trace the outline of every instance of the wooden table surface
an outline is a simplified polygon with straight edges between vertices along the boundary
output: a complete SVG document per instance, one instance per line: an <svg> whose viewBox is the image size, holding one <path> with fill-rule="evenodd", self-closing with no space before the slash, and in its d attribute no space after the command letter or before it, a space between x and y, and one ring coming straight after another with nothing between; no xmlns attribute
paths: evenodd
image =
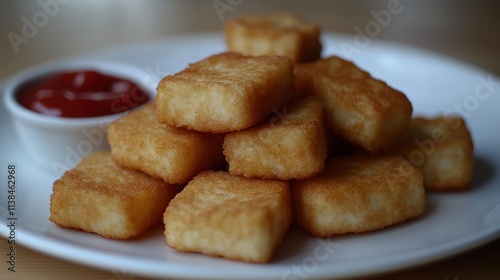
<svg viewBox="0 0 500 280"><path fill-rule="evenodd" d="M4 80L19 71L41 62L90 50L156 39L175 34L221 30L226 19L250 12L281 11L291 11L320 25L324 30L355 35L357 26L364 26L374 19L372 14L385 9L390 5L399 2L402 11L394 15L375 37L430 50L468 63L484 69L500 77L500 17L498 13L500 1L426 1L396 0L352 2L348 1L230 1L226 0L206 1L150 1L116 0L103 1L93 0L41 0L37 1L0 1L0 34L4 36L0 43L0 80ZM382 276L373 276L366 279L458 279L500 279L500 239L480 248L439 262ZM0 238L1 263L0 268L0 279L74 279L138 280L147 278L131 275L124 275L116 271L97 270L54 258L21 246L17 248L17 272L12 273L7 270L6 260L7 242ZM217 11L213 4L228 7L225 11ZM36 23L35 28L24 27Z"/></svg>

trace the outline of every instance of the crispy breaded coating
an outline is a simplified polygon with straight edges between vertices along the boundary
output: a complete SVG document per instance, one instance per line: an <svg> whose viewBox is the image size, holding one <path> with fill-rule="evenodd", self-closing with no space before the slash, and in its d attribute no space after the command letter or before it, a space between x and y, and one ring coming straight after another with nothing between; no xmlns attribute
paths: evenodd
<svg viewBox="0 0 500 280"><path fill-rule="evenodd" d="M318 60L312 63L306 63L298 65L294 68L294 80L296 88L296 94L299 96L306 96L311 94L314 90L315 77L319 75L334 78L342 78L365 79L371 78L371 75L367 72L361 69L351 62L336 56L332 56Z"/></svg>
<svg viewBox="0 0 500 280"><path fill-rule="evenodd" d="M317 73L321 73L323 75L333 77L346 77L351 78L362 79L372 77L367 71L361 69L352 62L341 58L336 56L329 56L329 57L322 59L316 61L312 63L301 64L296 70L299 72L304 71L300 74L307 75L313 75ZM299 78L298 82L302 82ZM299 83L296 85L300 86Z"/></svg>
<svg viewBox="0 0 500 280"><path fill-rule="evenodd" d="M161 223L163 213L169 202L182 188L178 185L169 185L159 179L155 179L141 172L125 169L113 162L110 152L97 152L84 159L73 169L68 171L59 179L54 182L52 194L50 200L50 220L61 227L72 228L95 233L105 238L118 239L129 239L140 235L150 228Z"/></svg>
<svg viewBox="0 0 500 280"><path fill-rule="evenodd" d="M229 173L237 175L241 175L248 178L281 179L283 180L307 178L319 174L323 169L327 154L327 139L322 106L316 97L310 96L298 100L274 113L259 125L245 130L226 134L223 146L226 160L229 164Z"/></svg>
<svg viewBox="0 0 500 280"><path fill-rule="evenodd" d="M191 65L179 73L164 77L158 85L156 102L158 122L166 124L204 132L219 133L241 130L257 124L261 121L275 108L280 108L294 98L293 71L293 66L289 58L277 56L268 56L254 57L233 53L224 53L214 55Z"/></svg>
<svg viewBox="0 0 500 280"><path fill-rule="evenodd" d="M292 182L292 201L295 221L305 230L315 236L326 237L335 234L349 233L353 232L357 233L379 229L420 216L424 212L425 204L425 192L421 172L401 157L365 154L361 155L348 156L329 159L322 174L311 178Z"/></svg>
<svg viewBox="0 0 500 280"><path fill-rule="evenodd" d="M186 183L199 172L213 167L222 162L224 157L222 151L223 135L209 134L170 127L157 122L153 102L144 107L134 111L110 124L108 131L108 138L114 160L121 165L130 169L142 171L156 178L161 178L168 183Z"/></svg>
<svg viewBox="0 0 500 280"><path fill-rule="evenodd" d="M223 171L204 171L195 177L172 201L164 214L166 245L181 251L200 252L208 255L222 257L229 259L250 262L268 262L281 242L292 221L292 215L289 183L285 181L253 179L248 179L230 174Z"/></svg>
<svg viewBox="0 0 500 280"><path fill-rule="evenodd" d="M282 13L280 14L256 15L247 15L228 21L224 26L226 45L230 51L238 52L249 55L276 55L287 56L295 63L310 62L320 58L322 46L320 40L320 27L306 22L294 15Z"/></svg>
<svg viewBox="0 0 500 280"><path fill-rule="evenodd" d="M367 73L359 69L352 63L339 58L331 57L311 64L297 65L294 72L297 89L300 95L314 94L323 102L327 124L334 132L350 142L359 146L373 153L378 152L390 146L400 134L404 132L409 124L412 112L412 105L404 94L392 88L382 81L373 78Z"/></svg>
<svg viewBox="0 0 500 280"><path fill-rule="evenodd" d="M427 190L439 191L462 190L468 188L473 176L474 159L473 146L471 135L467 128L465 121L460 117L444 117L429 118L418 117L412 119L409 128L404 134L400 136L396 143L391 147L390 152L403 156L412 164L423 172L424 178L424 185Z"/></svg>

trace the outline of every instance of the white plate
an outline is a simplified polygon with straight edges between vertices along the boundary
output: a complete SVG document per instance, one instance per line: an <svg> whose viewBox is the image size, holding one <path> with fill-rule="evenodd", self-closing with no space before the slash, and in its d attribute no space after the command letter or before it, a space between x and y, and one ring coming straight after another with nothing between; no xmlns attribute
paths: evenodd
<svg viewBox="0 0 500 280"><path fill-rule="evenodd" d="M268 279L335 278L367 275L400 269L430 262L480 246L500 236L500 157L498 124L500 103L498 78L473 67L428 52L385 42L371 41L369 45L359 48L352 37L326 34L323 41L325 48L324 54L346 55L339 46L343 43L358 48L359 52L350 57L361 67L406 93L412 102L416 113L430 115L453 111L461 105L474 139L477 164L471 190L465 192L428 195L428 204L424 216L417 220L371 233L335 236L327 240L312 238L297 228L293 228L278 251L272 263L259 265L236 262L195 254L176 252L164 246L161 227L153 230L141 238L131 241L112 241L88 233L60 228L49 222L49 199L52 183L58 177L52 170L35 165L19 145L4 107L0 108L1 162L0 214L2 219L0 233L4 236L11 235L7 226L7 164L15 163L17 170L16 209L17 216L15 238L17 243L53 256L127 275L140 275L157 277L230 279L231 278ZM162 76L182 70L188 64L225 49L221 34L202 34L190 36L168 38L162 41L105 50L79 56L116 60L144 67L151 75L144 78L144 83L156 83ZM496 84L484 88L481 80L493 80Z"/></svg>

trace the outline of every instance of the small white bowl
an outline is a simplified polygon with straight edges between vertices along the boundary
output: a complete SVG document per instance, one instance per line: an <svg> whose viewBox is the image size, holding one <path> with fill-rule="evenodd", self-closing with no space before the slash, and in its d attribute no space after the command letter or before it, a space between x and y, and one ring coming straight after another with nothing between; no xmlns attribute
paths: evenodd
<svg viewBox="0 0 500 280"><path fill-rule="evenodd" d="M51 169L58 177L65 171L73 167L83 158L95 151L110 149L107 139L107 125L111 122L130 111L98 117L76 118L66 118L46 115L35 112L21 105L16 98L17 91L27 84L64 71L75 71L91 69L106 74L127 79L133 82L146 92L152 101L155 96L155 90L149 82L151 78L145 70L130 65L114 62L74 60L62 60L33 67L16 75L8 81L5 88L4 99L7 110L11 115L15 130L22 144L38 163Z"/></svg>

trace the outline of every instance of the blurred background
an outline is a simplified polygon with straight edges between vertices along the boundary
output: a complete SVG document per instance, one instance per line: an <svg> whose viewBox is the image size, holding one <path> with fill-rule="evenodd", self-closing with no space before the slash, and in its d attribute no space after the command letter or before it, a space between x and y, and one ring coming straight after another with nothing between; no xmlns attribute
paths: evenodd
<svg viewBox="0 0 500 280"><path fill-rule="evenodd" d="M490 72L500 75L500 19L498 12L500 5L498 1L481 0L477 1L458 0L434 1L391 0L369 1L336 1L318 0L308 1L222 0L174 0L170 1L154 0L8 0L0 2L1 33L0 57L2 64L0 71L0 80L34 64L69 55L101 48L128 44L163 38L176 34L213 31L221 31L225 21L233 17L252 12L290 11L296 13L307 20L318 24L325 31L347 34L356 34L356 27L363 29L366 24L375 19L373 14L386 9L391 5L397 5L399 13L393 14L387 25L381 28L374 38L388 40L434 51L473 64Z"/></svg>
<svg viewBox="0 0 500 280"><path fill-rule="evenodd" d="M421 48L460 60L500 76L500 2L483 0L470 1L464 0L422 1L415 0L339 1L315 0L310 1L220 0L69 0L1 0L0 5L0 81L35 64L88 51L166 38L178 34L221 31L224 24L228 19L247 13L282 11L293 12L310 22L318 24L324 31L355 35L357 27L364 28L367 23L374 20L374 14L393 6L400 12L391 15L391 19L373 38ZM439 263L377 279L491 279L500 275L498 260L500 256L500 242L498 241L473 252ZM18 252L21 264L20 272L2 279L61 279L67 279L68 275L79 275L87 279L130 279L117 277L113 272L96 270L69 263L20 247ZM2 265L0 275L6 271ZM2 248L7 243L0 240ZM130 277L136 280L144 278Z"/></svg>

